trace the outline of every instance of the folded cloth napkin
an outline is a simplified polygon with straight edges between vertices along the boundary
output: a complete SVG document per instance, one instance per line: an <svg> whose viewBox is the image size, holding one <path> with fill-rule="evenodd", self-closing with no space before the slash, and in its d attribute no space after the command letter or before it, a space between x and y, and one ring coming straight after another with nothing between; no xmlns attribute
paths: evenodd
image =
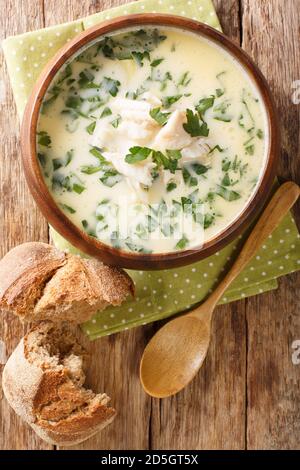
<svg viewBox="0 0 300 470"><path fill-rule="evenodd" d="M94 318L83 325L84 332L92 339L165 318L183 311L202 301L218 282L238 252L243 241L244 235L213 256L189 266L176 269L152 272L142 271L129 271L136 284L136 299L130 299L120 307L112 307L96 314ZM88 17L78 21L24 34L16 37L9 37L2 43L19 116L21 117L32 87L42 68L60 47L81 31L103 20L132 13L153 12L170 13L193 18L204 22L221 31L220 25L211 0L143 0L117 7ZM253 260L231 286L220 303L226 303L239 299L265 292L277 288L277 277L296 271L300 266L300 239L296 225L289 214L261 248ZM51 237L57 247L74 252L79 252L51 228Z"/></svg>

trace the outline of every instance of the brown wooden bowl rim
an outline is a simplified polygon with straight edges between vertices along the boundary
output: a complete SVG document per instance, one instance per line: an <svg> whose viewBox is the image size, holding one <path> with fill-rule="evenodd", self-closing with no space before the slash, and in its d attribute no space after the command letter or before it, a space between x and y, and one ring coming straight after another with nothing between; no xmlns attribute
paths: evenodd
<svg viewBox="0 0 300 470"><path fill-rule="evenodd" d="M61 48L47 64L38 79L29 98L23 117L21 129L21 146L24 171L28 185L35 200L43 214L54 229L74 246L89 255L100 259L105 263L131 269L156 269L171 268L187 265L212 255L238 236L258 211L262 208L274 181L280 146L280 136L278 120L272 96L264 76L245 51L224 35L207 25L191 19L167 14L154 14L148 13L123 16L98 24L81 33ZM259 186L240 215L220 234L204 243L201 247L177 252L145 254L122 251L105 244L98 240L89 236L72 223L54 201L46 185L38 162L36 148L36 130L40 107L44 96L52 80L62 65L80 49L99 37L118 30L146 25L174 27L193 32L215 43L227 51L239 62L255 84L262 98L267 116L269 136L269 147L264 173L261 178Z"/></svg>

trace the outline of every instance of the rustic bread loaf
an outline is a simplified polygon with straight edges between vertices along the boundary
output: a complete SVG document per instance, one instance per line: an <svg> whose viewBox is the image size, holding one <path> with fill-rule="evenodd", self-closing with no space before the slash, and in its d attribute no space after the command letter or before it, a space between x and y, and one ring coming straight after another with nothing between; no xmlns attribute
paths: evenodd
<svg viewBox="0 0 300 470"><path fill-rule="evenodd" d="M84 369L86 364L87 354L70 327L65 323L58 325L48 321L44 321L33 327L30 331L21 341L7 362L3 371L3 391L10 405L36 432L39 436L50 444L70 446L86 440L111 422L115 415L115 410L107 405L110 399L106 394L96 394L83 386L85 379Z"/></svg>
<svg viewBox="0 0 300 470"><path fill-rule="evenodd" d="M133 283L129 276L121 269L110 267L95 259L86 259L70 254L66 254L47 244L35 242L20 245L8 252L0 262L0 308L18 315L21 320L30 321L50 320L54 322L67 321L77 323L81 323L91 318L98 310L102 310L109 305L120 305L129 294L133 294Z"/></svg>

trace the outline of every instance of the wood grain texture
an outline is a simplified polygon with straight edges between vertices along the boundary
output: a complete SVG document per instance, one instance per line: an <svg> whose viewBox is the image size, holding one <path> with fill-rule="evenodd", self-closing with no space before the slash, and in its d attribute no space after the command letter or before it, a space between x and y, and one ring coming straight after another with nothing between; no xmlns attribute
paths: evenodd
<svg viewBox="0 0 300 470"><path fill-rule="evenodd" d="M48 241L48 231L47 224L36 207L30 195L25 182L21 165L19 139L19 127L16 112L2 53L1 52L0 79L4 92L0 104L0 125L1 129L0 138L1 157L0 174L0 192L1 196L0 211L0 238L1 242L0 251L1 257L11 248L20 243L33 240ZM16 34L43 26L43 6L42 1L28 2L21 2L17 0L1 1L0 29L1 33L1 40L8 35ZM0 436L0 449L47 449L52 448L40 440L19 418L10 408L1 393L0 414L1 427ZM1 314L0 325L0 337L6 345L6 353L10 354L24 333L25 329L15 317ZM17 10L18 14L12 14Z"/></svg>
<svg viewBox="0 0 300 470"><path fill-rule="evenodd" d="M300 280L299 274L289 276L280 281L280 288L276 291L218 308L213 322L213 339L207 360L199 375L189 387L177 396L167 400L152 400L144 394L138 382L137 367L143 347L159 325L148 326L95 341L88 346L93 356L88 379L95 388L109 393L119 413L114 423L104 431L78 447L85 449L145 449L150 448L191 449L216 448L220 449L265 448L271 447L275 449L299 447L300 438L299 419L299 367L291 363L291 342L300 338L299 311L299 296L294 288ZM291 102L291 82L300 78L299 47L299 0L213 0L225 33L238 42L242 39L244 47L263 70L273 89L283 122L283 149L279 174L286 179L291 178L299 182L299 108ZM0 165L1 215L0 237L2 254L18 243L28 240L47 240L47 226L34 205L25 184L20 164L18 138L19 132L16 115L7 75L1 58L1 78L4 84L5 92L0 111L2 160ZM72 0L0 0L2 14L0 19L1 37L75 19L127 2L123 0L91 0L86 2ZM4 399L1 402L1 424L0 449L50 449L9 409ZM23 333L23 328L15 319L1 316L0 339L4 339L9 354Z"/></svg>
<svg viewBox="0 0 300 470"><path fill-rule="evenodd" d="M297 273L281 279L279 289L274 292L248 299L246 310L248 330L247 381L248 394L247 401L247 444L249 449L291 449L300 448L300 399L299 395L300 383L299 365L292 365L292 341L300 338L299 289L300 275ZM300 117L299 106L292 103L292 82L300 78L300 56L299 41L300 19L299 0L279 1L243 0L243 47L253 58L260 67L270 83L281 119L282 127L282 153L280 161L279 174L283 179L291 179L299 183L300 169L299 161L300 157ZM300 213L296 209L295 214L299 217Z"/></svg>

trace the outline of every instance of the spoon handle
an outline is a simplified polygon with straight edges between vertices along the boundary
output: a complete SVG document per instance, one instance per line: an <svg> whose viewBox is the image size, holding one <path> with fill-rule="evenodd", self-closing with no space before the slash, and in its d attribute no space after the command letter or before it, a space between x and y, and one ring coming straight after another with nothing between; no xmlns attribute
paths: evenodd
<svg viewBox="0 0 300 470"><path fill-rule="evenodd" d="M299 197L300 193L300 189L298 185L292 182L287 182L280 186L263 212L248 238L236 260L230 270L215 290L206 301L212 306L217 304L217 303L233 280L238 276L255 254L263 243L279 224L283 218Z"/></svg>

